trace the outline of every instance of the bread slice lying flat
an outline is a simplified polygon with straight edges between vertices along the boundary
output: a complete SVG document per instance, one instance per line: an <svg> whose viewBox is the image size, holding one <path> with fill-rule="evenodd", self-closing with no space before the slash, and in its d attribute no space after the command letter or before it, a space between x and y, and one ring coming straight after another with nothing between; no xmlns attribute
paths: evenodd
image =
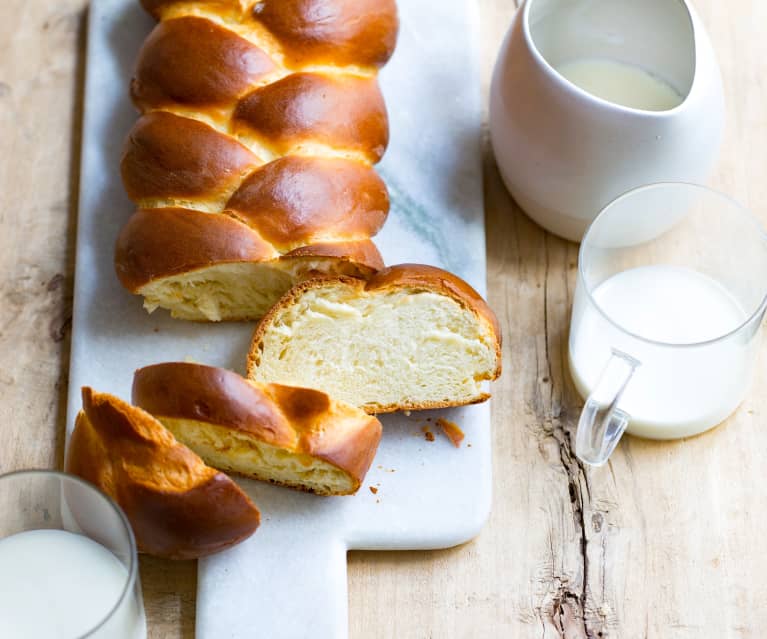
<svg viewBox="0 0 767 639"><path fill-rule="evenodd" d="M497 379L501 370L501 336L496 318L482 298L466 283L448 272L429 266L404 264L383 270L366 282L345 277L320 279L299 284L286 294L261 321L254 335L248 361L248 377L257 382L267 381L316 388L372 413L445 407L481 402L490 396L482 388L482 381Z"/></svg>
<svg viewBox="0 0 767 639"><path fill-rule="evenodd" d="M174 439L173 435L149 414L111 395L96 392L86 386L82 391L84 409L78 414L68 450L66 469L99 487L120 505L131 523L139 550L157 556L173 559L191 559L217 552L235 544L252 534L259 525L260 513L245 493L226 475L206 465L197 455Z"/></svg>
<svg viewBox="0 0 767 639"><path fill-rule="evenodd" d="M133 402L155 415L175 436L213 466L249 477L324 495L352 494L358 490L377 450L382 430L380 422L357 408L331 398L323 392L274 384L255 384L228 370L189 363L164 363L136 370L133 386Z"/></svg>

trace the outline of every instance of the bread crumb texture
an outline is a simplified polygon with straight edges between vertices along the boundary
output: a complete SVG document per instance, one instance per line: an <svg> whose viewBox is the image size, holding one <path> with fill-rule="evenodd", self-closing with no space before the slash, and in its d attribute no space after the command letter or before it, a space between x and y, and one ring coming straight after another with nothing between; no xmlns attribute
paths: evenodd
<svg viewBox="0 0 767 639"><path fill-rule="evenodd" d="M319 389L337 398L375 413L394 409L423 408L473 403L487 398L481 387L482 381L493 379L496 373L496 337L489 323L451 297L426 290L401 287L392 290L361 294L358 288L339 283L305 291L291 303L281 307L265 320L268 324L252 351L249 374L255 381L267 381Z"/></svg>
<svg viewBox="0 0 767 639"><path fill-rule="evenodd" d="M201 457L206 463L219 469L243 475L255 479L292 487L324 495L351 494L358 488L348 473L329 463L311 455L299 453L266 443L232 429L194 420L159 417L160 421L182 442Z"/></svg>
<svg viewBox="0 0 767 639"><path fill-rule="evenodd" d="M362 274L358 266L351 262L327 259L284 258L267 263L241 262L218 264L179 274L156 279L141 287L138 292L144 297L144 308L150 313L159 308L168 309L173 318L196 321L220 321L250 319L263 316L272 305L291 287L319 273L357 277Z"/></svg>

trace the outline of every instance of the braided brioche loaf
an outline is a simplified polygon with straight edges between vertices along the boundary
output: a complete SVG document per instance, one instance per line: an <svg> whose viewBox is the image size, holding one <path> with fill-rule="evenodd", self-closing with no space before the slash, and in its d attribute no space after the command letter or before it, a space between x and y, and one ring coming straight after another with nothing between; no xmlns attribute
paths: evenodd
<svg viewBox="0 0 767 639"><path fill-rule="evenodd" d="M395 0L141 0L145 8L160 21L142 46L131 87L132 100L142 113L127 141L121 165L124 187L138 208L118 237L115 259L117 275L127 290L144 296L146 309L166 308L177 318L212 321L259 318L290 286L316 275L370 276L384 265L371 239L385 222L389 206L387 188L371 166L380 160L388 143L388 116L375 76L393 53L398 27Z"/></svg>

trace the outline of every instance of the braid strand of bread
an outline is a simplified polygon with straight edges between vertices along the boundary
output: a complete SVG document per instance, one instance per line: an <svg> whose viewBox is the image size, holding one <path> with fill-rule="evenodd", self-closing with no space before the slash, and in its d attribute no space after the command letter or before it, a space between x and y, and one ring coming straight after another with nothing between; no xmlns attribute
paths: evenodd
<svg viewBox="0 0 767 639"><path fill-rule="evenodd" d="M130 93L142 115L128 136L120 169L126 191L138 208L118 237L114 261L119 279L128 290L143 296L146 309L167 308L175 318L207 321L257 319L294 284L317 275L344 275L367 278L384 266L371 237L378 232L388 215L389 201L385 184L373 169L388 145L388 119L376 73L393 53L398 27L395 0L141 0L146 10L160 21L140 49Z"/></svg>

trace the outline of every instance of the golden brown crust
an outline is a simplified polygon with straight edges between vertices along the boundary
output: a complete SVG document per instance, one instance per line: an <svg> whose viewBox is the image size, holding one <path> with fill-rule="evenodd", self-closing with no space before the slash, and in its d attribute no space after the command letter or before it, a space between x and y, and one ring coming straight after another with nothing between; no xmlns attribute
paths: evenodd
<svg viewBox="0 0 767 639"><path fill-rule="evenodd" d="M228 370L190 363L163 363L139 369L134 376L132 395L134 403L161 419L186 419L236 430L264 443L280 447L291 453L304 454L323 460L349 475L356 491L371 464L381 438L381 426L378 421L362 414L358 409L336 402L320 391L269 384L255 384Z"/></svg>
<svg viewBox="0 0 767 639"><path fill-rule="evenodd" d="M502 336L500 326L494 313L480 295L466 282L452 273L436 267L418 264L400 264L379 271L366 281L347 277L320 277L297 284L276 303L259 322L253 335L247 359L247 376L252 377L260 364L260 345L266 331L275 317L298 300L304 292L338 283L342 283L360 292L401 288L429 291L448 296L470 311L490 328L495 340L495 358L498 365L488 381L496 380L502 372ZM371 415L405 410L419 410L445 408L460 405L454 402L441 401L417 403L404 407L400 405L382 405L362 407ZM491 395L484 393L469 403L474 404L486 401Z"/></svg>
<svg viewBox="0 0 767 639"><path fill-rule="evenodd" d="M225 369L190 363L176 363L172 362L147 366L135 371L132 389L132 403L157 416L188 419L222 425L253 436L271 445L289 447L295 446L297 439L295 430L262 390L235 373Z"/></svg>
<svg viewBox="0 0 767 639"><path fill-rule="evenodd" d="M379 231L390 209L386 186L370 166L381 158L388 143L388 116L375 74L392 54L398 29L395 0L141 0L145 9L160 21L145 42L138 57L130 94L143 115L129 136L120 168L128 195L141 209L157 209L156 219L139 209L119 237L115 259L119 279L132 292L147 295L147 308L167 307L179 317L221 319L201 306L225 308L231 277L215 280L216 275L233 273L221 268L207 278L197 271L237 262L274 262L277 268L290 270L293 281L314 275L343 274L366 277L384 265L370 237ZM141 289L143 285L173 275L170 288ZM263 280L264 290L250 288L255 300L260 293L275 295L276 282ZM220 217L217 221L179 212L190 208ZM204 281L208 290L188 288ZM239 308L223 315L244 313Z"/></svg>
<svg viewBox="0 0 767 639"><path fill-rule="evenodd" d="M394 0L263 0L256 5L254 14L280 41L292 65L312 64L355 65L381 67L388 61L394 50L398 28L397 10Z"/></svg>
<svg viewBox="0 0 767 639"><path fill-rule="evenodd" d="M121 163L122 179L129 197L135 202L157 199L207 202L211 200L226 200L239 186L244 176L262 163L255 155L234 139L201 122L161 111L145 114L134 126L127 139Z"/></svg>
<svg viewBox="0 0 767 639"><path fill-rule="evenodd" d="M227 204L227 210L249 225L257 229L262 237L276 246L283 247L314 243L318 238L339 237L366 239L376 234L384 223L389 209L389 200L385 184L370 166L354 161L338 158L324 158L297 156L288 156L276 160L258 169L247 178Z"/></svg>
<svg viewBox="0 0 767 639"><path fill-rule="evenodd" d="M256 136L282 155L307 144L320 144L335 148L362 153L372 163L381 159L388 143L388 119L385 105L376 79L351 76L332 76L319 73L295 73L268 85L258 88L240 100L234 113L234 123L236 130Z"/></svg>
<svg viewBox="0 0 767 639"><path fill-rule="evenodd" d="M376 415L404 411L433 410L460 406L480 404L488 400L492 396L488 393L482 393L471 400L467 402L441 401L415 402L411 403L406 406L399 404L378 405L372 406L367 405L360 407L369 414Z"/></svg>
<svg viewBox="0 0 767 639"><path fill-rule="evenodd" d="M381 67L388 61L394 51L399 27L395 0L197 0L194 4L224 17L243 22L254 20L266 27L279 42L289 64L294 67L307 64L343 66L352 65ZM172 7L179 4L179 0L140 0L144 8L158 20Z"/></svg>
<svg viewBox="0 0 767 639"><path fill-rule="evenodd" d="M137 292L143 285L160 278L193 271L217 264L240 262L260 262L276 258L280 255L253 230L231 217L178 208L138 210L124 226L117 240L115 254L115 266L118 277L123 285L132 292Z"/></svg>
<svg viewBox="0 0 767 639"><path fill-rule="evenodd" d="M275 64L264 51L233 32L207 19L192 15L164 21L157 25L142 46L131 85L131 93L134 103L143 111L150 108L164 108L176 105L201 107L218 106L230 106L254 84L275 70Z"/></svg>
<svg viewBox="0 0 767 639"><path fill-rule="evenodd" d="M379 252L371 240L351 242L323 243L302 247L282 256L254 230L232 217L179 208L138 210L129 220L117 238L115 253L115 270L123 286L135 294L142 286L162 278L183 274L226 263L258 263L297 260L332 259L336 264L347 263L355 276L368 277L384 266ZM306 277L321 273L307 272Z"/></svg>
<svg viewBox="0 0 767 639"><path fill-rule="evenodd" d="M259 525L259 512L244 492L227 476L205 465L197 455L181 444L151 415L110 395L95 392L85 386L83 390L83 410L78 414L75 429L70 440L66 466L67 470L97 485L120 505L131 523L140 550L153 555L174 559L191 559L217 552L233 545L252 534Z"/></svg>
<svg viewBox="0 0 767 639"><path fill-rule="evenodd" d="M356 265L359 272L359 277L365 278L369 277L384 266L381 255L374 243L370 239L352 242L319 243L297 248L279 258L284 261L293 259L304 258L308 259L320 257L327 258L333 258ZM312 274L316 277L322 277L324 273L318 272Z"/></svg>

